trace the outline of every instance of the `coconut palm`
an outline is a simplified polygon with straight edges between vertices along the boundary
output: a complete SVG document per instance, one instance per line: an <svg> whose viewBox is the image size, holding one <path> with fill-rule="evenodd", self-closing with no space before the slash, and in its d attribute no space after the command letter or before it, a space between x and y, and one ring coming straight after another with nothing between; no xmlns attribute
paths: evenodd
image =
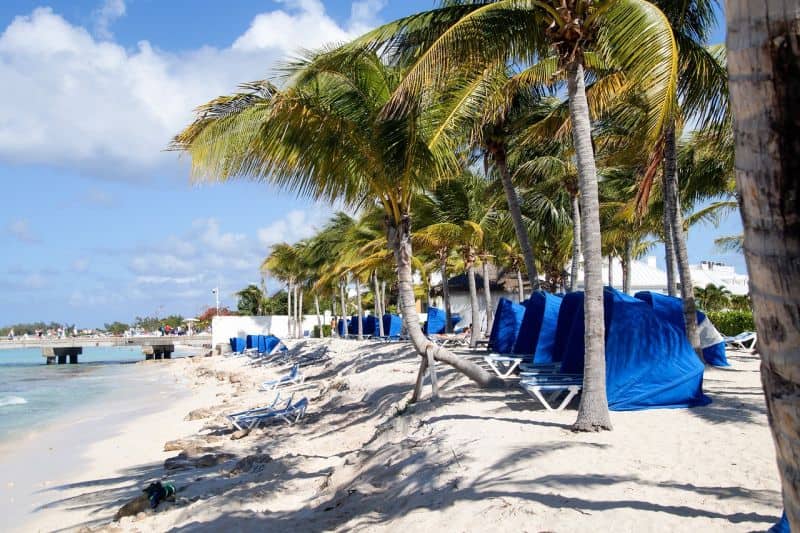
<svg viewBox="0 0 800 533"><path fill-rule="evenodd" d="M261 288L254 284L251 284L236 293L238 299L237 308L239 313L253 316L262 315L264 311L264 304L265 296Z"/></svg>
<svg viewBox="0 0 800 533"><path fill-rule="evenodd" d="M214 100L199 108L198 119L175 138L173 148L188 152L192 158L193 175L196 179L223 180L238 176L269 182L307 197L354 206L379 205L385 217L387 239L397 266L399 298L405 326L414 345L423 358L415 399L420 395L423 371L436 360L449 364L484 387L501 383L481 367L431 343L422 332L416 310L412 274L412 202L416 193L459 164L453 153L435 152L428 146L431 125L426 114L436 107L422 104L409 108L401 115L387 113L387 106L402 81L403 71L382 61L374 53L341 49L313 54L286 67L285 90L279 91L267 81L248 85L243 93Z"/></svg>
<svg viewBox="0 0 800 533"><path fill-rule="evenodd" d="M408 17L380 28L360 39L404 58L413 58L413 63L393 102L394 109L403 110L414 104L416 95L432 86L441 88L451 73L471 68L478 72L493 65L505 65L512 61L530 65L544 58L552 58L550 72L562 71L566 81L572 134L579 177L585 278L585 339L586 351L583 393L575 428L579 430L611 429L605 387L604 335L597 175L591 138L591 125L585 85L586 70L598 65L611 65L625 73L627 83L641 91L649 104L647 137L657 139L673 112L677 77L676 48L672 32L663 14L654 6L642 0L621 0L598 3L585 0L515 1L464 1L449 1L438 10Z"/></svg>
<svg viewBox="0 0 800 533"><path fill-rule="evenodd" d="M736 146L736 180L741 202L745 252L750 278L750 292L759 342L762 382L764 386L768 417L775 445L779 473L782 483L784 508L792 531L800 531L800 426L797 415L800 411L800 322L796 311L800 308L800 270L797 266L800 255L800 232L798 228L800 183L798 179L797 96L800 92L800 55L797 48L797 5L795 0L778 0L770 3L758 4L731 2L727 4L728 36L731 47L728 64Z"/></svg>

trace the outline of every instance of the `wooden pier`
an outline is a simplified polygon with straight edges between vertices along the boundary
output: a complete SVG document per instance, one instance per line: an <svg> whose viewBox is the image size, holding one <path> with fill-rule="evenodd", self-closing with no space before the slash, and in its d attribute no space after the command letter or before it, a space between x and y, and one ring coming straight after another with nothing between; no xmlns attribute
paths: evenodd
<svg viewBox="0 0 800 533"><path fill-rule="evenodd" d="M142 350L145 356L145 360L154 360L171 359L171 355L175 350L174 344L170 343L143 345Z"/></svg>
<svg viewBox="0 0 800 533"><path fill-rule="evenodd" d="M63 347L47 346L42 348L42 354L46 359L46 364L66 364L68 360L70 364L78 364L78 355L82 354L82 347Z"/></svg>
<svg viewBox="0 0 800 533"><path fill-rule="evenodd" d="M210 348L211 337L207 335L195 335L197 336L159 337L152 336L144 337L69 338L65 339L31 339L14 342L6 341L0 342L0 348L40 347L47 364L77 364L84 347L141 346L146 360L156 360L171 359L177 345L198 349L202 347Z"/></svg>

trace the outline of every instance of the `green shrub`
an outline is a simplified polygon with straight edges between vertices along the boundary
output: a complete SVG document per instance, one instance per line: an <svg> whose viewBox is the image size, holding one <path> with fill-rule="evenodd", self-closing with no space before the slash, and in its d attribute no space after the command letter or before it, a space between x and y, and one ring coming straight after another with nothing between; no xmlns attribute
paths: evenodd
<svg viewBox="0 0 800 533"><path fill-rule="evenodd" d="M713 312L707 312L706 314L718 331L724 335L733 336L745 331L755 331L753 315L751 311L717 311Z"/></svg>
<svg viewBox="0 0 800 533"><path fill-rule="evenodd" d="M332 333L332 329L330 325L326 324L322 325L323 331L325 337L331 337ZM320 338L319 330L319 326L315 325L313 329L313 333L312 336L316 338Z"/></svg>

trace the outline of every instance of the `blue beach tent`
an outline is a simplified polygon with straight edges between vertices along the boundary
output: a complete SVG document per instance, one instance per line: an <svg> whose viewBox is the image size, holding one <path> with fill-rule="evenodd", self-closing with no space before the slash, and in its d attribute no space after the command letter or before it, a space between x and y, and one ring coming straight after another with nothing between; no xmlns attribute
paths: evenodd
<svg viewBox="0 0 800 533"><path fill-rule="evenodd" d="M258 349L258 336L256 335L247 335L246 338L246 348L249 349Z"/></svg>
<svg viewBox="0 0 800 533"><path fill-rule="evenodd" d="M725 349L725 341L704 313L697 311L697 320L703 356L706 362L711 365L722 367L730 366L727 360ZM671 324L685 335L685 325L682 300L679 298L649 291L636 292L635 297L650 304L657 316Z"/></svg>
<svg viewBox="0 0 800 533"><path fill-rule="evenodd" d="M710 403L710 399L703 394L702 389L704 366L698 359L684 334L657 316L650 305L643 301L607 287L604 291L605 351L607 396L610 410L620 411L665 408L693 407ZM569 328L568 342L563 357L561 371L582 373L584 357L583 322L583 306L579 305L579 311L574 312L572 323L559 321L559 327ZM570 293L581 295L572 298L583 300L583 293Z"/></svg>
<svg viewBox="0 0 800 533"><path fill-rule="evenodd" d="M441 334L445 332L446 314L444 310L430 306L427 313L427 320L424 329L424 333L427 335Z"/></svg>
<svg viewBox="0 0 800 533"><path fill-rule="evenodd" d="M236 353L242 353L246 348L246 339L242 338L230 338L230 343L232 351Z"/></svg>
<svg viewBox="0 0 800 533"><path fill-rule="evenodd" d="M500 354L508 354L512 353L521 328L526 309L525 305L513 302L505 298L500 298L498 303L488 344L489 350Z"/></svg>
<svg viewBox="0 0 800 533"><path fill-rule="evenodd" d="M554 362L555 336L559 313L562 301L562 297L543 291L536 291L526 303L526 308L518 335L512 353L529 356L526 360L535 364L545 364Z"/></svg>
<svg viewBox="0 0 800 533"><path fill-rule="evenodd" d="M390 314L384 314L382 318L384 334L384 337L399 337L402 329L402 319L398 315ZM380 331L377 320L375 322L374 336L380 336Z"/></svg>
<svg viewBox="0 0 800 533"><path fill-rule="evenodd" d="M363 318L363 332L365 336L375 335L375 331L379 329L378 326L378 322L374 315L368 315Z"/></svg>
<svg viewBox="0 0 800 533"><path fill-rule="evenodd" d="M560 306L556 329L553 352L553 362L562 362L565 358L571 361L580 361L579 368L571 368L569 362L566 367L562 364L562 372L577 373L583 373L583 332L584 328L583 309L584 301L583 292L574 292L564 295ZM570 342L576 337L580 342Z"/></svg>
<svg viewBox="0 0 800 533"><path fill-rule="evenodd" d="M781 519L771 527L768 531L768 533L791 533L791 529L785 509L782 514Z"/></svg>
<svg viewBox="0 0 800 533"><path fill-rule="evenodd" d="M350 322L350 320L339 319L337 323L337 332L340 337L344 337L348 334Z"/></svg>
<svg viewBox="0 0 800 533"><path fill-rule="evenodd" d="M279 338L273 335L265 335L267 336L262 336L263 340L263 345L264 349L262 353L272 354L274 351L279 350L284 351L288 349L286 347Z"/></svg>

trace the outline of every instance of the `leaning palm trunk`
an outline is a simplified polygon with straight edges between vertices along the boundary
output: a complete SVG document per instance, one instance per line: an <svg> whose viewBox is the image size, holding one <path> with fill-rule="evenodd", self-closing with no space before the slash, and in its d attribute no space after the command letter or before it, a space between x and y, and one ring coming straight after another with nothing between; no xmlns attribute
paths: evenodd
<svg viewBox="0 0 800 533"><path fill-rule="evenodd" d="M527 270L528 278L533 291L539 289L538 276L534 260L534 256L528 232L523 220L518 198L507 163L505 148L501 147L496 150L494 155L494 159L500 173L501 179L515 231L517 237Z"/></svg>
<svg viewBox="0 0 800 533"><path fill-rule="evenodd" d="M767 3L727 2L728 28L727 40L730 89L734 121L737 190L739 194L744 231L744 246L750 280L750 288L761 359L761 373L766 399L768 418L775 443L779 474L781 478L784 507L793 532L800 531L800 374L800 291L800 269L797 264L800 253L800 113L797 96L800 92L800 52L798 48L798 9L796 0L777 0Z"/></svg>
<svg viewBox="0 0 800 533"><path fill-rule="evenodd" d="M399 302L401 307L404 326L413 345L425 362L430 354L433 360L446 363L465 375L482 387L502 387L504 383L473 362L465 360L455 355L448 350L429 341L426 337L421 328L415 305L411 263L412 259L412 250L410 237L410 217L405 216L400 226L390 225L387 229L387 238L394 255L397 266ZM415 401L419 399L418 389L412 399Z"/></svg>
<svg viewBox="0 0 800 533"><path fill-rule="evenodd" d="M521 269L518 268L516 272L517 274L518 296L520 304L525 300L525 296L524 285Z"/></svg>
<svg viewBox="0 0 800 533"><path fill-rule="evenodd" d="M483 285L485 302L486 318L486 329L485 334L487 337L490 333L493 325L493 315L491 291L489 277L489 272L488 263L485 256L482 265Z"/></svg>
<svg viewBox="0 0 800 533"><path fill-rule="evenodd" d="M442 283L443 301L445 309L445 333L452 333L452 312L449 293L449 287L447 269L447 256L445 253L441 261L441 267L440 267L442 279Z"/></svg>
<svg viewBox="0 0 800 533"><path fill-rule="evenodd" d="M580 431L595 431L611 428L606 391L605 376L604 327L601 243L598 186L591 135L590 115L585 92L584 69L580 59L569 62L567 67L569 110L573 125L572 131L579 181L582 236L581 240L584 251L584 279L585 355L583 389L578 415L574 428Z"/></svg>
<svg viewBox="0 0 800 533"><path fill-rule="evenodd" d="M665 198L669 196L669 203L664 207L668 214L672 233L672 239L679 270L681 297L683 301L684 319L688 339L701 361L704 362L697 326L696 309L690 271L686 241L686 232L684 231L680 205L676 158L676 143L674 123L668 127L665 136L664 173L667 177L666 182Z"/></svg>
<svg viewBox="0 0 800 533"><path fill-rule="evenodd" d="M361 296L361 287L360 280L359 276L355 276L356 299L357 307L357 340L363 340L363 312Z"/></svg>
<svg viewBox="0 0 800 533"><path fill-rule="evenodd" d="M380 284L379 284L377 272L374 272L373 278L374 280L374 303L375 315L378 322L379 336L384 338L384 332L382 316L383 316L383 311L381 307L381 301Z"/></svg>
<svg viewBox="0 0 800 533"><path fill-rule="evenodd" d="M581 253L581 217L579 196L576 194L571 195L573 231L572 262L571 266L569 291L573 292L577 290L577 283Z"/></svg>
<svg viewBox="0 0 800 533"><path fill-rule="evenodd" d="M323 329L322 318L320 311L319 299L318 294L314 293L314 298L315 310L317 318L317 322L319 330L319 336L321 339L325 337Z"/></svg>
<svg viewBox="0 0 800 533"><path fill-rule="evenodd" d="M467 273L470 297L471 317L472 322L470 332L470 347L475 349L480 333L480 320L479 303L476 284L474 263L470 261L467 268Z"/></svg>

